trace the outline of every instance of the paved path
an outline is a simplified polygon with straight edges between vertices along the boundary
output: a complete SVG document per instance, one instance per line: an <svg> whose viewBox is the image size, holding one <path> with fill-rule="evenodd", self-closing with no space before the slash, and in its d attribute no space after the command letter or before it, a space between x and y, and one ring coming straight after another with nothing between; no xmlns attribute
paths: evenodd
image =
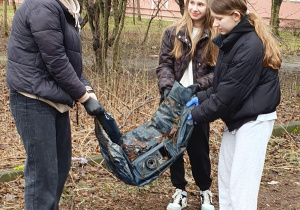
<svg viewBox="0 0 300 210"><path fill-rule="evenodd" d="M300 71L300 61L298 61L290 63L286 62L282 62L281 70L286 71Z"/></svg>

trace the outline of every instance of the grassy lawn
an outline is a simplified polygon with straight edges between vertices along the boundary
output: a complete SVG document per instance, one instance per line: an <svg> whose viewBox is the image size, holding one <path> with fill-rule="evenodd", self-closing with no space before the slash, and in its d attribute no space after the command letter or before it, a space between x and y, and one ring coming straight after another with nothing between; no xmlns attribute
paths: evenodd
<svg viewBox="0 0 300 210"><path fill-rule="evenodd" d="M281 49L283 52L288 54L299 53L300 51L300 34L293 31L281 31L279 32L281 45L280 44Z"/></svg>

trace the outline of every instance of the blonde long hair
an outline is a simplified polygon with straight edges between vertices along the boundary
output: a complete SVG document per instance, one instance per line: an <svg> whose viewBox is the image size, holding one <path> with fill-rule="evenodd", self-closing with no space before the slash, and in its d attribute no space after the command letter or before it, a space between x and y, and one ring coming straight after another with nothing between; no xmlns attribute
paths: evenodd
<svg viewBox="0 0 300 210"><path fill-rule="evenodd" d="M211 36L209 38L210 40L205 44L202 57L204 61L205 62L210 65L213 66L215 65L218 53L218 50L216 46L212 43L212 39L217 35L217 33L215 29L213 29L213 18L211 15L209 7L207 5L205 18L202 25L202 28L200 28L200 33L196 36L194 40L192 39L191 38L192 44L192 46L190 51L191 57L192 58L194 58L196 48L197 44L201 37L203 32L204 28L208 28L211 32ZM176 26L176 34L179 32L182 27L186 25L186 30L190 37L192 37L193 23L191 18L188 12L188 5L190 0L186 0L185 6L184 9L184 13L181 19L176 23L171 26ZM174 46L172 53L176 59L179 59L182 55L182 42L176 38L175 37Z"/></svg>
<svg viewBox="0 0 300 210"><path fill-rule="evenodd" d="M257 34L262 41L265 49L265 53L263 61L263 67L271 67L272 69L279 70L281 66L282 59L281 56L280 51L277 45L277 42L270 30L264 22L262 18L258 15L254 13L249 13L248 15L250 24L254 27ZM247 12L247 4L246 0L210 0L210 8L214 13L222 15L231 15L235 11L239 12L243 17Z"/></svg>

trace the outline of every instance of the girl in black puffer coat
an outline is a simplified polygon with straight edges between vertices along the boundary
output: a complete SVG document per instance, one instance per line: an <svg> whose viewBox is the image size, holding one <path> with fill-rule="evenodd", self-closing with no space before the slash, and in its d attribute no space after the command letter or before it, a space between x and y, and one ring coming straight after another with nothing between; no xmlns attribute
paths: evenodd
<svg viewBox="0 0 300 210"><path fill-rule="evenodd" d="M198 122L210 122L220 118L226 123L220 150L218 175L220 210L253 210L257 208L257 199L264 162L267 144L271 135L276 115L276 108L280 101L280 91L278 71L281 65L281 56L273 38L267 30L262 20L256 14L248 12L246 0L212 0L210 4L214 22L220 33L213 41L220 50L214 73L213 86L207 90L198 93L187 105L199 103L192 111L191 118Z"/></svg>

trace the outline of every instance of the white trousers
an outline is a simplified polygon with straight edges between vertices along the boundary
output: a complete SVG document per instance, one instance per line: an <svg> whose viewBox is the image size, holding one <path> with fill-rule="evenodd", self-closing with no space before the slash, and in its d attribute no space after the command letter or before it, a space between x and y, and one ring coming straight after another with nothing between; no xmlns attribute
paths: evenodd
<svg viewBox="0 0 300 210"><path fill-rule="evenodd" d="M257 201L260 183L264 164L267 145L273 129L274 122L275 120L260 121L256 120L247 123L238 129L232 132L226 131L224 131L220 149L218 171L219 202L220 210L257 210Z"/></svg>

